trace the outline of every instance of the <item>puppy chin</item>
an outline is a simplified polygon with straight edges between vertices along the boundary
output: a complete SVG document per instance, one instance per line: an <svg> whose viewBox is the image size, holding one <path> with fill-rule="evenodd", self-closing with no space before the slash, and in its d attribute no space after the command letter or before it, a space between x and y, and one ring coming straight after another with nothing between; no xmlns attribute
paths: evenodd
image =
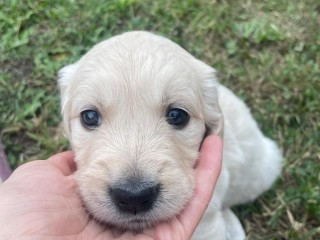
<svg viewBox="0 0 320 240"><path fill-rule="evenodd" d="M109 225L121 231L129 231L137 233L141 232L146 229L148 229L155 225L156 223L160 222L159 220L155 221L151 221L151 219L149 218L131 218L133 219L127 218L123 218L123 222L122 220L120 224L120 222L116 224L114 223L109 223Z"/></svg>

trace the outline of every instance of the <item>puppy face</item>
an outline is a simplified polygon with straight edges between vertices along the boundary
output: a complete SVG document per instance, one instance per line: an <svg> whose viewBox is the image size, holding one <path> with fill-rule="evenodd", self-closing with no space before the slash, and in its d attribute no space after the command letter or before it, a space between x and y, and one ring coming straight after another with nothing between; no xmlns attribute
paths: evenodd
<svg viewBox="0 0 320 240"><path fill-rule="evenodd" d="M59 75L59 83L61 91L62 110L65 129L76 155L77 171L76 175L80 194L89 212L97 219L120 228L138 231L160 221L166 220L180 212L192 195L194 184L193 170L201 143L207 131L218 132L221 127L221 117L218 106L215 88L214 70L191 56L176 44L164 38L145 32L132 32L114 37L97 45L77 62L62 69Z"/></svg>

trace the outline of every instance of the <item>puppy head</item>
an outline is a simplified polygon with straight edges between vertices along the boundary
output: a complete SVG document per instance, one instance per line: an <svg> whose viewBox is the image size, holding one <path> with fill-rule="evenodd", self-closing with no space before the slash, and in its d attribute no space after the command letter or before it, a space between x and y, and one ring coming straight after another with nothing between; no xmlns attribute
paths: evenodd
<svg viewBox="0 0 320 240"><path fill-rule="evenodd" d="M77 171L76 175L80 194L88 210L96 219L118 227L137 231L178 214L192 195L194 184L193 168L198 156L198 151L206 132L215 133L221 131L221 116L218 106L214 70L193 57L180 47L169 40L146 32L131 32L114 37L95 46L76 63L63 68L59 74L63 120L66 133L76 154Z"/></svg>

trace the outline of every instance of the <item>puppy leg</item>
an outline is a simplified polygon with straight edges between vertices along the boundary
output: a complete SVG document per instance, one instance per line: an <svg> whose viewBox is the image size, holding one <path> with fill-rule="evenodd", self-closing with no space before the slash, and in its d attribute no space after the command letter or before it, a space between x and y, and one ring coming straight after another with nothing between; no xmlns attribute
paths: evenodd
<svg viewBox="0 0 320 240"><path fill-rule="evenodd" d="M213 212L209 210L207 210L202 218L201 222L198 226L193 234L191 239L194 240L227 240L226 236L227 236L226 226L223 212L221 211L215 211Z"/></svg>
<svg viewBox="0 0 320 240"><path fill-rule="evenodd" d="M243 228L239 220L233 212L229 209L226 209L222 212L225 223L226 229L226 240L244 240L246 236Z"/></svg>
<svg viewBox="0 0 320 240"><path fill-rule="evenodd" d="M221 172L212 198L206 210L206 211L192 236L192 240L209 240L213 239L218 240L227 240L227 233L226 228L227 230L226 222L224 218L224 214L222 210L221 211L222 206L222 202L226 193L229 183L229 175L227 170L222 166Z"/></svg>
<svg viewBox="0 0 320 240"><path fill-rule="evenodd" d="M211 239L218 240L243 240L246 238L244 230L239 220L236 216L230 209L228 209L221 211L217 211L213 213L209 211L206 212L202 219L202 223L206 222L208 224L200 224L197 228L192 237L192 240L213 240Z"/></svg>

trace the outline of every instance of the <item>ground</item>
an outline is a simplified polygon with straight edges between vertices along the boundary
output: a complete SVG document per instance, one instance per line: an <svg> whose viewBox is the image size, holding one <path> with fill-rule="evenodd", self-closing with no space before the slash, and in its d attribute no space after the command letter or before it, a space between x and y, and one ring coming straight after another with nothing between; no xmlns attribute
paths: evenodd
<svg viewBox="0 0 320 240"><path fill-rule="evenodd" d="M149 30L163 35L175 41L194 55L217 69L220 81L230 88L248 104L264 133L277 141L283 152L284 158L282 175L273 188L253 203L234 208L245 228L249 239L320 239L320 64L320 3L316 0L297 1L293 0L230 1L224 0L188 0L184 1L166 0L153 1L125 0L80 0L34 1L0 0L0 136L13 169L26 161L46 158L52 154L67 149L68 145L59 126L61 120L59 106L59 95L56 82L56 76L59 68L76 60L94 44L115 34L130 30Z"/></svg>

